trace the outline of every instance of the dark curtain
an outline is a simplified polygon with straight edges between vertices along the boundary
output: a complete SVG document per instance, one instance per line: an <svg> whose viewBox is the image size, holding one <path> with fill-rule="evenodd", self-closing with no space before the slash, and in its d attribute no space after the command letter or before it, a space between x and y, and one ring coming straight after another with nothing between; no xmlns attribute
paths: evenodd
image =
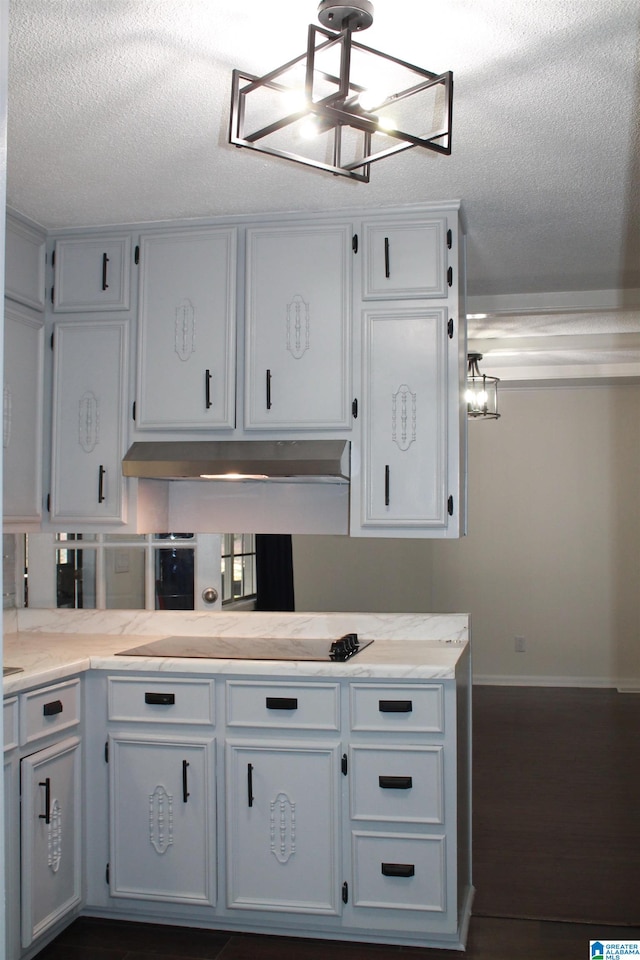
<svg viewBox="0 0 640 960"><path fill-rule="evenodd" d="M257 582L256 611L291 611L295 610L292 551L292 539L290 535L256 534L256 576Z"/></svg>

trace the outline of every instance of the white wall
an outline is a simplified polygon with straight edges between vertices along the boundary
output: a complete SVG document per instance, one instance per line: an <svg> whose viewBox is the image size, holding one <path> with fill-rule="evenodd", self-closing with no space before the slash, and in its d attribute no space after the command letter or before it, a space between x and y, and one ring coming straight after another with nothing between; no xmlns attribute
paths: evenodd
<svg viewBox="0 0 640 960"><path fill-rule="evenodd" d="M469 424L469 536L460 542L350 541L339 538L294 538L296 609L354 609L471 612L473 629L475 679L514 682L640 685L640 384L611 386L504 389L501 394L501 420ZM526 653L514 652L514 637L525 637Z"/></svg>

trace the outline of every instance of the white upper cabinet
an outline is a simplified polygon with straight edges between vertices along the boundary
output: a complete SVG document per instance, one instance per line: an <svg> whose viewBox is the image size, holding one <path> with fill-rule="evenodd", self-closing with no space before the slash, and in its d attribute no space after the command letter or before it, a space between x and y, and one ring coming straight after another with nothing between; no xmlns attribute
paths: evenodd
<svg viewBox="0 0 640 960"><path fill-rule="evenodd" d="M3 435L4 468L3 473L3 499L5 524L37 523L41 516L42 421L44 320L7 301L5 311L4 338Z"/></svg>
<svg viewBox="0 0 640 960"><path fill-rule="evenodd" d="M358 422L360 433L360 457L355 460L351 490L351 532L352 536L459 537L466 531L466 411L462 399L466 366L466 329L464 319L464 239L456 210L367 220L364 229L363 285L360 322L362 415Z"/></svg>
<svg viewBox="0 0 640 960"><path fill-rule="evenodd" d="M58 522L120 523L125 521L124 480L122 476L121 459L125 452L123 410L123 400L126 396L128 330L127 321L76 321L57 322L54 333L54 384L52 436L52 466L50 508L51 520Z"/></svg>
<svg viewBox="0 0 640 960"><path fill-rule="evenodd" d="M413 215L405 216L381 221L365 221L363 225L364 248L363 267L363 299L415 299L428 298L447 299L451 277L448 272L447 259L447 245L450 241L446 216L420 217Z"/></svg>
<svg viewBox="0 0 640 960"><path fill-rule="evenodd" d="M17 301L37 311L44 311L45 279L44 275L45 265L45 232L9 215L6 224L5 279L5 294L7 298Z"/></svg>
<svg viewBox="0 0 640 960"><path fill-rule="evenodd" d="M136 410L136 422L139 429L193 429L232 428L235 424L235 350L236 228L189 229L141 237L140 260L138 383Z"/></svg>
<svg viewBox="0 0 640 960"><path fill-rule="evenodd" d="M87 312L119 310L129 310L130 304L131 235L106 235L58 239L55 244L54 261L54 284L52 300L54 312Z"/></svg>
<svg viewBox="0 0 640 960"><path fill-rule="evenodd" d="M363 441L363 499L360 518L363 526L386 527L445 527L448 519L447 454L447 411L448 393L447 370L447 311L443 308L427 309L402 308L365 311L363 326L364 407L367 412Z"/></svg>
<svg viewBox="0 0 640 960"><path fill-rule="evenodd" d="M256 228L247 230L245 425L246 429L303 430L339 430L351 427L351 258L352 228L350 224L321 222Z"/></svg>

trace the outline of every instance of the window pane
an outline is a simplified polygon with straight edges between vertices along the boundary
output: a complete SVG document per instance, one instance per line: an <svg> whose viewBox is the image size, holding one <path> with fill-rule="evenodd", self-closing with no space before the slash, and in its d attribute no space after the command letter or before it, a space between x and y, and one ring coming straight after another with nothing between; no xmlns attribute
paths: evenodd
<svg viewBox="0 0 640 960"><path fill-rule="evenodd" d="M56 553L57 591L57 606L61 608L82 609L95 609L96 603L96 556L93 550L60 549Z"/></svg>
<svg viewBox="0 0 640 960"><path fill-rule="evenodd" d="M172 547L168 549L160 548L155 551L155 563L156 609L194 609L194 549L189 549Z"/></svg>
<svg viewBox="0 0 640 960"><path fill-rule="evenodd" d="M145 552L142 547L122 547L105 550L105 579L106 609L145 609Z"/></svg>

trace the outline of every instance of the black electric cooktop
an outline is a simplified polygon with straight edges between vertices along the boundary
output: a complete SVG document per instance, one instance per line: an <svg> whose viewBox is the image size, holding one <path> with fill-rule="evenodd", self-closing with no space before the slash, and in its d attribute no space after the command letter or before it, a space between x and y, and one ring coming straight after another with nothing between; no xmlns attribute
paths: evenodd
<svg viewBox="0 0 640 960"><path fill-rule="evenodd" d="M193 658L292 661L326 661L343 662L350 659L372 643L372 639L360 640L356 633L349 633L335 640L303 638L235 638L180 636L170 636L122 651L116 655L127 656L176 658Z"/></svg>

